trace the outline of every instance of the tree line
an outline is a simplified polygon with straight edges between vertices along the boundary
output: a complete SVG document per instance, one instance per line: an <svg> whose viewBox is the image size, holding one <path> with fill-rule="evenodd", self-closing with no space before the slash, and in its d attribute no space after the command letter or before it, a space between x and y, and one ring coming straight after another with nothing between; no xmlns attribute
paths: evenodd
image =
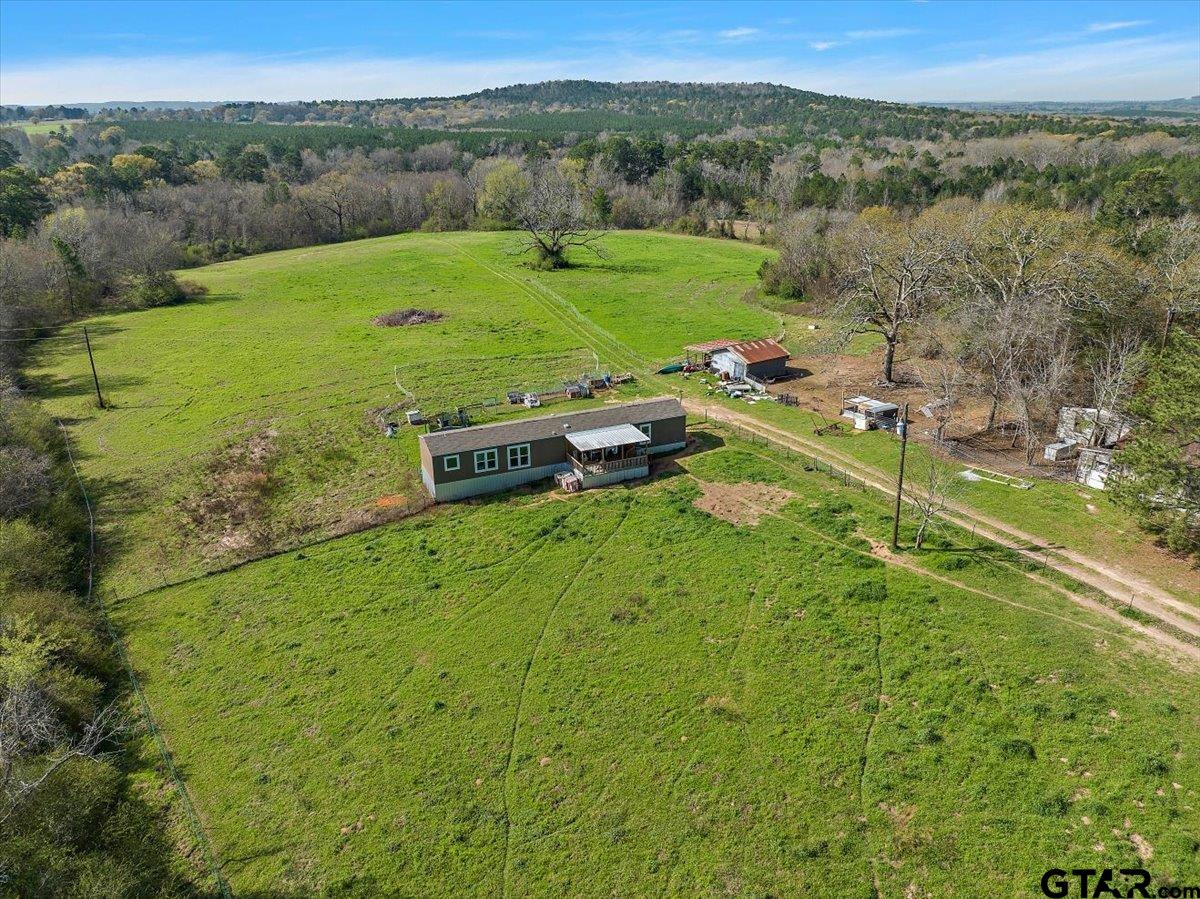
<svg viewBox="0 0 1200 899"><path fill-rule="evenodd" d="M34 402L13 389L0 387L0 870L5 894L36 897L79 895L131 896L188 895L191 891L168 835L163 799L137 786L137 746L141 736L127 712L127 679L96 607L89 599L89 519L60 430Z"/></svg>
<svg viewBox="0 0 1200 899"><path fill-rule="evenodd" d="M811 212L789 221L780 234L780 255L759 272L767 291L806 302L836 322L841 342L861 333L875 334L883 345L878 381L887 387L906 377L919 379L937 409L939 440L966 399L982 400L988 410L984 430L1005 429L1030 466L1053 437L1060 407L1073 404L1097 409L1096 418L1136 422L1131 442L1115 456L1114 494L1174 551L1200 553L1200 417L1186 399L1200 384L1200 219L1190 213L1172 217L1156 172L1123 181L1098 220L1067 211L954 199L906 217L887 207L873 207L850 217ZM899 356L923 359L920 369L900 374Z"/></svg>

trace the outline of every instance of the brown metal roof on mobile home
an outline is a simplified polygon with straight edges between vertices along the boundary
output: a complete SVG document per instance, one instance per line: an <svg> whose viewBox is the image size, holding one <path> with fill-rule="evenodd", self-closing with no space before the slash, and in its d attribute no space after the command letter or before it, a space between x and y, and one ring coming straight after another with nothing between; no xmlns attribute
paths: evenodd
<svg viewBox="0 0 1200 899"><path fill-rule="evenodd" d="M562 436L568 432L593 429L628 423L637 424L672 418L683 418L686 414L678 400L672 397L662 397L579 411L540 416L459 429L446 430L420 436L420 440L433 456L438 456Z"/></svg>

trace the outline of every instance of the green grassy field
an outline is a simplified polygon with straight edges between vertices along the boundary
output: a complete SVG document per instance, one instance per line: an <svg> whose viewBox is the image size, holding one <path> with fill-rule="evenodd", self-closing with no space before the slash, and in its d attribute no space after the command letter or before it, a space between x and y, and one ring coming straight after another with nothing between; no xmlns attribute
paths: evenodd
<svg viewBox="0 0 1200 899"><path fill-rule="evenodd" d="M383 439L369 411L406 401L399 382L427 413L502 395L508 388L550 386L597 366L619 372L673 358L694 335L750 337L775 328L775 317L740 300L766 251L748 245L658 235L614 234L608 240L611 261L581 259L583 266L554 276L554 287L579 303L581 312L618 335L591 348L597 327L564 310L561 302L526 287L547 277L526 270L510 253L511 235L468 233L451 235L408 235L271 254L183 273L211 290L205 300L175 307L100 317L88 322L107 402L113 407L101 414L95 407L86 356L77 337L48 341L32 376L53 412L71 418L86 470L104 499L107 546L120 549L106 567L106 583L123 594L187 576L290 541L350 529L373 520L379 497L417 495L415 432L407 428L396 442ZM376 328L370 320L380 313L413 307L445 312L441 322L402 328ZM480 421L516 413L511 406L477 412ZM627 394L664 389L635 385ZM252 472L246 455L261 460Z"/></svg>
<svg viewBox="0 0 1200 899"><path fill-rule="evenodd" d="M88 322L109 410L97 410L77 336L45 341L31 376L52 412L65 418L101 514L102 583L153 707L237 894L700 895L1032 895L1045 867L1129 865L1150 845L1156 877L1200 881L1200 699L1195 672L1160 658L1121 627L1025 576L1013 557L943 527L928 550L885 566L870 548L888 535L888 505L775 452L712 430L699 451L651 483L558 499L534 490L388 522L396 501L418 495L415 431L382 438L372 410L414 401L427 412L551 383L595 367L640 374L618 397L698 389L697 383L645 375L697 339L802 333L804 319L763 308L749 292L765 249L738 243L644 233L610 235L609 256L563 272L533 273L508 253L510 235L473 233L395 237L271 254L182 273L210 288L206 299L176 307L95 317ZM733 525L693 506L710 485L752 483L791 491L788 502L755 525ZM981 486L971 501L1021 522L1055 523L1051 486L1034 496ZM840 441L837 448L886 467L895 444L869 434ZM376 328L374 315L412 307L443 312L441 321L407 328ZM737 406L797 430L811 425L794 409ZM505 406L478 411L482 421L519 413ZM234 562L293 549L222 573ZM1064 489L1061 515L1079 513Z"/></svg>
<svg viewBox="0 0 1200 899"><path fill-rule="evenodd" d="M888 528L884 504L753 446L721 445L719 436L654 483L554 500L537 493L454 507L126 602L119 613L155 707L201 807L235 892L437 895L819 895L928 894L1031 895L1045 867L1134 865L1137 841L1153 846L1156 876L1187 882L1199 876L1200 702L1194 678L1130 646L1118 627L1038 589L997 560L945 550L922 557L931 570L1006 599L1001 602L883 564L865 552ZM742 528L694 508L704 483L763 481L794 493L776 516Z"/></svg>
<svg viewBox="0 0 1200 899"><path fill-rule="evenodd" d="M69 131L72 125L72 120L51 120L34 123L28 122L16 124L28 134L47 134L58 131L65 128Z"/></svg>

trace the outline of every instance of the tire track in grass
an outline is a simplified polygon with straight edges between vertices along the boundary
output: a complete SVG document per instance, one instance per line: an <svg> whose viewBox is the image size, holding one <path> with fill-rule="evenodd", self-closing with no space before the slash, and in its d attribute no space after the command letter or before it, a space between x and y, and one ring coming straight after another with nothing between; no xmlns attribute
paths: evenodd
<svg viewBox="0 0 1200 899"><path fill-rule="evenodd" d="M530 673L539 656L550 622L566 594L572 589L602 550L615 538L627 520L635 500L631 495L624 498L624 505L621 518L608 536L595 547L553 600L540 630L529 659L525 666L518 692L517 703L509 739L502 792L505 829L504 851L502 869L502 897L507 897L509 892L509 875L511 864L512 823L510 813L509 793L514 775L513 763Z"/></svg>
<svg viewBox="0 0 1200 899"><path fill-rule="evenodd" d="M520 290L561 326L575 337L579 338L598 355L602 353L642 374L650 374L653 368L647 361L617 338L595 324L566 299L535 282L530 282L492 266L460 246L447 242L455 250L479 267Z"/></svg>
<svg viewBox="0 0 1200 899"><path fill-rule="evenodd" d="M536 277L527 283L550 299L554 303L566 314L613 345L620 348L627 355L641 364L648 371L654 370L654 364L640 353L610 332L582 313L572 302Z"/></svg>
<svg viewBox="0 0 1200 899"><path fill-rule="evenodd" d="M1184 606L1180 600L1131 572L1046 539L1026 532L964 503L956 502L938 516L965 530L971 525L985 539L1015 551L1029 561L1050 567L1085 585L1106 595L1117 608L1124 606L1132 591L1138 594L1141 608L1163 623L1183 632L1191 643L1191 656L1200 644L1200 625L1194 617L1194 609ZM733 424L754 433L777 446L807 454L847 474L863 484L889 495L894 494L894 483L886 473L800 433L786 430L754 417L720 405L712 405L691 396L683 400L684 408L694 414L704 413L707 418ZM1143 625L1134 629L1177 647L1188 642L1174 639L1162 629Z"/></svg>
<svg viewBox="0 0 1200 899"><path fill-rule="evenodd" d="M590 351L600 349L610 353L610 350L597 345L594 335L589 334L580 324L565 321L555 308L547 308L547 302L524 282L512 275L489 265L479 258L457 244L445 241L445 245L502 281L516 287L544 311L549 313L551 318L572 336L581 339Z"/></svg>
<svg viewBox="0 0 1200 899"><path fill-rule="evenodd" d="M875 668L875 708L866 729L860 760L858 780L858 792L866 839L868 860L876 899L881 899L882 893L877 864L871 840L870 808L866 795L866 777L870 754L872 739L882 711L883 681L881 658L882 630L882 611L877 608L875 616L875 632L873 642L873 649Z"/></svg>
<svg viewBox="0 0 1200 899"><path fill-rule="evenodd" d="M1063 596L1076 605L1093 612L1117 625L1119 629L1112 631L1044 609L1001 596L964 583L922 567L911 559L892 555L881 556L838 540L806 523L776 511L754 507L760 514L786 521L816 535L826 542L855 553L905 568L921 576L988 599L1042 616L1051 618L1110 637L1142 638L1149 649L1166 654L1175 660L1184 658L1194 663L1200 660L1200 647L1177 638L1158 629L1126 618L1115 609L1099 601L1054 583L1033 572L1027 572L1002 560L991 560L1002 567L1007 566L1027 579ZM798 467L749 449L741 450L785 470L797 471ZM981 531L984 540L994 541Z"/></svg>
<svg viewBox="0 0 1200 899"><path fill-rule="evenodd" d="M594 506L595 503L580 497L576 506L554 525L548 533L529 543L521 552L508 557L495 564L503 564L511 561L521 563L530 557L573 517L577 513L582 509ZM479 609L506 588L517 575L523 571L522 564L515 564L511 573L495 588L486 595L458 613L446 623L447 628L455 628L477 613Z"/></svg>
<svg viewBox="0 0 1200 899"><path fill-rule="evenodd" d="M727 683L731 681L734 668L734 663L742 647L755 607L755 599L761 586L768 576L764 576L756 581L749 591L744 615L735 645L726 665L724 679ZM697 739L697 745L685 763L677 771L668 784L664 801L670 803L678 784L697 761L702 751L701 741ZM669 868L666 873L666 879L658 895L662 897L668 894L674 879L674 868ZM748 741L746 722L742 721L739 725L743 735Z"/></svg>

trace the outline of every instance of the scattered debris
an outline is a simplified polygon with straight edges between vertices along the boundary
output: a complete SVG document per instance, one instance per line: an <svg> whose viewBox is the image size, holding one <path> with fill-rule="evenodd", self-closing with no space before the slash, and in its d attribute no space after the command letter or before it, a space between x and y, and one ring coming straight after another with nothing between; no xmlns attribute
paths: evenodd
<svg viewBox="0 0 1200 899"><path fill-rule="evenodd" d="M445 318L444 313L436 311L411 308L403 310L399 310L379 315L372 319L373 324L380 327L398 327L415 325L434 322Z"/></svg>
<svg viewBox="0 0 1200 899"><path fill-rule="evenodd" d="M1032 488L1032 483L1009 475L978 467L966 469L959 473L959 477L972 482L986 481L1025 490ZM984 471L986 474L979 473Z"/></svg>

